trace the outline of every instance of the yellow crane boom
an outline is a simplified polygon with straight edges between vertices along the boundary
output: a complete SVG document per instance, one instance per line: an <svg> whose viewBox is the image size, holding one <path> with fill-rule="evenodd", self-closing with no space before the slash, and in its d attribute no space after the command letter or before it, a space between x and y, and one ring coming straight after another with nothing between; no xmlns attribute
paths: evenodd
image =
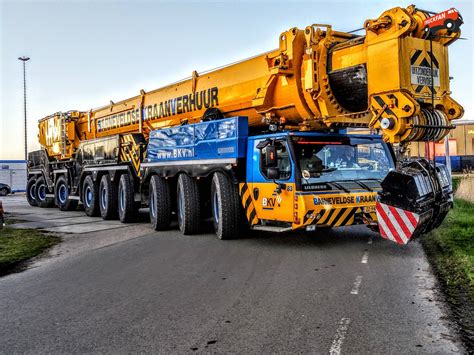
<svg viewBox="0 0 474 355"><path fill-rule="evenodd" d="M376 19L364 21L365 36L361 36L334 30L330 25L314 24L303 29L293 28L280 34L278 49L219 69L199 74L195 71L191 78L150 92L141 91L137 96L86 112L73 111L49 116L39 121L39 140L50 156L60 160L70 159L81 141L127 133L142 133L146 138L151 130L222 117L247 116L251 127L266 126L273 123L290 129L303 130L348 127L369 127L381 130L385 140L392 143L415 141L440 140L447 134L453 120L462 117L463 108L451 98L449 85L448 46L460 36L459 32L441 31L439 36L427 38L422 24L430 15L412 5L407 8L397 7L386 11Z"/></svg>

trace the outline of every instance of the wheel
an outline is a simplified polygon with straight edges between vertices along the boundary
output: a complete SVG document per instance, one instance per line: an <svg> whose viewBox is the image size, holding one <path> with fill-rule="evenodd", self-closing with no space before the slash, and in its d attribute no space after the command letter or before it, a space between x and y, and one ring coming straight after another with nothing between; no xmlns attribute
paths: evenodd
<svg viewBox="0 0 474 355"><path fill-rule="evenodd" d="M69 194L70 192L66 178L64 176L60 176L55 184L55 189L54 193L55 197L55 202L59 209L63 211L76 211L78 204L78 200L69 199Z"/></svg>
<svg viewBox="0 0 474 355"><path fill-rule="evenodd" d="M35 186L36 184L35 193L35 199L39 207L46 208L54 206L54 199L46 196L48 194L49 190L44 177L42 176L37 179Z"/></svg>
<svg viewBox="0 0 474 355"><path fill-rule="evenodd" d="M194 179L185 174L181 174L178 179L177 190L177 211L179 228L183 234L188 235L197 233L199 231L200 217L200 203L198 186Z"/></svg>
<svg viewBox="0 0 474 355"><path fill-rule="evenodd" d="M88 175L84 180L83 184L82 193L82 200L84 208L86 215L91 216L99 216L100 211L99 208L99 201L98 194L99 196L98 186L97 182L93 182L92 176Z"/></svg>
<svg viewBox="0 0 474 355"><path fill-rule="evenodd" d="M430 30L429 26L426 25L423 29L424 37L425 38L427 38L430 32Z"/></svg>
<svg viewBox="0 0 474 355"><path fill-rule="evenodd" d="M154 229L156 231L169 229L171 221L171 193L169 183L165 179L155 175L150 179L149 196L149 206L150 220Z"/></svg>
<svg viewBox="0 0 474 355"><path fill-rule="evenodd" d="M122 223L132 222L136 218L138 210L136 205L134 201L134 189L133 184L128 174L123 174L120 178L118 188L118 212L119 218Z"/></svg>
<svg viewBox="0 0 474 355"><path fill-rule="evenodd" d="M0 196L7 196L8 192L8 190L5 186L4 188L0 189Z"/></svg>
<svg viewBox="0 0 474 355"><path fill-rule="evenodd" d="M28 179L26 187L26 197L29 204L29 205L33 206L37 206L36 197L36 188L35 190L36 184L36 179L33 177L32 177Z"/></svg>
<svg viewBox="0 0 474 355"><path fill-rule="evenodd" d="M234 239L239 235L240 213L240 201L237 186L234 184L229 176L220 172L216 172L213 176L211 188L212 215L216 234L221 240Z"/></svg>
<svg viewBox="0 0 474 355"><path fill-rule="evenodd" d="M117 184L111 181L110 176L107 174L101 177L99 189L99 199L100 213L103 219L106 220L117 219L118 215L118 193Z"/></svg>
<svg viewBox="0 0 474 355"><path fill-rule="evenodd" d="M453 32L457 30L457 26L455 22L452 20L446 20L444 24L445 28L452 32Z"/></svg>

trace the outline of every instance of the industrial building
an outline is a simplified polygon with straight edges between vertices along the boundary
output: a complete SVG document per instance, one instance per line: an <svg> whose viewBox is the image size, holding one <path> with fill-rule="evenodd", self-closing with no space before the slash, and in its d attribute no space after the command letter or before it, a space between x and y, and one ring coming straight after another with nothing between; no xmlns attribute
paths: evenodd
<svg viewBox="0 0 474 355"><path fill-rule="evenodd" d="M465 121L455 122L456 128L450 131L448 136L449 148L449 154L451 161L452 171L474 170L474 121L464 120ZM446 156L448 152L446 150L446 143L444 140L438 143L433 143L427 144L423 142L414 142L409 145L410 155L415 157L418 156L425 157L429 155L431 158L436 157L436 161L442 163L446 163Z"/></svg>
<svg viewBox="0 0 474 355"><path fill-rule="evenodd" d="M462 121L460 122L454 122L456 127L455 129L451 130L448 136L449 138L449 154L452 156L474 156L474 121ZM425 142L415 142L410 144L410 154L413 156L425 156L426 152ZM442 156L446 155L445 146L445 142L441 142L434 145L433 149L431 149L431 154L438 156Z"/></svg>

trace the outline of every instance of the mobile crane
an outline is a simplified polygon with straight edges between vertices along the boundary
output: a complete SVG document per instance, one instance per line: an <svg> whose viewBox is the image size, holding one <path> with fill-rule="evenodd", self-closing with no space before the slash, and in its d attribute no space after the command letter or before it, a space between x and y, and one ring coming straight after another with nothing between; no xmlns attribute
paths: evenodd
<svg viewBox="0 0 474 355"><path fill-rule="evenodd" d="M460 36L461 14L455 27L449 26L432 31L427 27L432 14L413 5L405 8L398 7L385 11L378 18L364 22L365 35L335 31L331 25L315 24L302 29L292 28L279 35L278 49L214 70L198 74L195 70L189 79L149 92L142 91L134 97L89 111L59 112L39 120L39 141L43 149L29 153L27 195L30 204L45 207L56 205L62 210L75 210L81 201L87 215L130 222L135 218L140 207L149 207L150 219L155 230L169 229L173 213L177 214L179 227L184 234L198 233L201 219L212 216L217 236L222 239L236 238L244 225L259 230L282 231L364 224L380 232L381 236L403 245L414 236L432 229L441 223L452 204L452 193L449 175L445 167L422 159L406 162L400 158L410 141L440 141L454 127L451 122L463 116L463 108L452 98L449 87L448 46ZM381 135L355 135L346 133L346 129L358 127L378 130Z"/></svg>

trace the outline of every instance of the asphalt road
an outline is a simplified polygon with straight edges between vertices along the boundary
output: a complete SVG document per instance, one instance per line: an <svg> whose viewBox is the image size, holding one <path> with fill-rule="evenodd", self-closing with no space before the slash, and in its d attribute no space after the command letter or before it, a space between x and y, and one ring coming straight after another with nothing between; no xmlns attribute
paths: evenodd
<svg viewBox="0 0 474 355"><path fill-rule="evenodd" d="M236 241L221 241L211 234L184 236L176 231L154 233L145 225L81 234L80 241L107 238L108 234L126 233L128 238L71 253L63 248L62 257L46 259L23 272L0 278L0 352L56 353L75 352L98 352L117 353L140 352L185 353L202 352L225 353L387 353L443 353L464 352L458 336L447 319L447 314L421 247L417 242L401 247L378 238L363 227L353 227L307 234L275 234L251 233ZM74 240L72 236L65 240L65 245Z"/></svg>

